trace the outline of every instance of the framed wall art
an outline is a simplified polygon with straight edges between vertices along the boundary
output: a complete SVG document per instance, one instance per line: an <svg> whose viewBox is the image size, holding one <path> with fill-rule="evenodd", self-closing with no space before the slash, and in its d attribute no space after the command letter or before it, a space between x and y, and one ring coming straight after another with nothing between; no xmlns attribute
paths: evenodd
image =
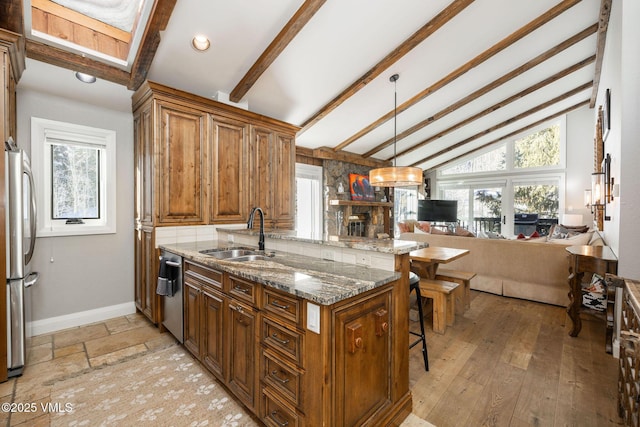
<svg viewBox="0 0 640 427"><path fill-rule="evenodd" d="M349 182L350 188L351 200L356 201L375 201L374 189L369 182L369 176L351 173L349 176Z"/></svg>

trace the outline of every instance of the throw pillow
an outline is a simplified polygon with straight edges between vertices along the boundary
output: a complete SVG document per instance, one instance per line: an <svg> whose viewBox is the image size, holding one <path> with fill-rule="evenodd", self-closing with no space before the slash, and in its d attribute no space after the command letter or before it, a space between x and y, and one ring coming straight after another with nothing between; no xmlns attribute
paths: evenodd
<svg viewBox="0 0 640 427"><path fill-rule="evenodd" d="M465 237L475 237L475 234L467 230L462 227L457 226L454 233L455 235Z"/></svg>
<svg viewBox="0 0 640 427"><path fill-rule="evenodd" d="M577 234L569 237L561 238L554 238L550 237L546 240L550 243L570 246L579 245L586 245L590 242L593 232L593 231L590 232Z"/></svg>
<svg viewBox="0 0 640 427"><path fill-rule="evenodd" d="M575 236L579 234L585 233L588 231L588 227L585 229L584 227L574 228L569 228L562 225L556 225L553 229L549 236L550 239L566 239Z"/></svg>
<svg viewBox="0 0 640 427"><path fill-rule="evenodd" d="M426 221L418 221L415 226L415 228L419 228L420 229L424 232L426 233L430 233L430 222Z"/></svg>
<svg viewBox="0 0 640 427"><path fill-rule="evenodd" d="M599 311L605 311L607 306L606 283L602 276L595 274L593 274L590 284L582 289L583 297L582 304L586 307Z"/></svg>
<svg viewBox="0 0 640 427"><path fill-rule="evenodd" d="M417 234L428 234L430 233L426 232L418 226L418 224L417 223L414 227L414 228L413 232Z"/></svg>

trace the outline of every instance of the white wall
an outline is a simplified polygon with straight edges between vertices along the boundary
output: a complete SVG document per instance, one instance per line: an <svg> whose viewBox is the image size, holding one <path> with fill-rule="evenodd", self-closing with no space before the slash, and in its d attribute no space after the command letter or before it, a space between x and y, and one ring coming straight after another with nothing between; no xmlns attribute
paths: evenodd
<svg viewBox="0 0 640 427"><path fill-rule="evenodd" d="M33 287L32 300L34 334L90 322L135 311L134 302L133 189L134 176L133 161L133 120L131 111L117 111L49 94L19 85L17 91L19 144L28 149L30 138L30 117L36 117L114 130L117 134L116 148L117 154L117 233L91 236L38 238L32 269L40 273L40 281ZM130 98L131 94L124 87L113 85L113 90L123 91L123 95Z"/></svg>
<svg viewBox="0 0 640 427"><path fill-rule="evenodd" d="M593 219L590 210L584 206L584 190L591 187L591 173L593 169L593 111L586 106L567 114L566 124L567 132L566 165L565 192L565 202L564 213L583 215L583 223L591 226Z"/></svg>
<svg viewBox="0 0 640 427"><path fill-rule="evenodd" d="M640 169L638 161L640 160L640 145L638 141L640 134L640 124L637 118L640 114L640 52L636 44L640 37L640 27L637 23L640 18L640 3L636 0L623 0L612 4L601 77L596 105L602 105L606 88L611 89L611 130L605 142L605 153L611 153L611 175L620 186L620 197L607 206L607 214L611 216L611 221L604 221L605 239L619 257L619 274L624 277L640 279L640 265L637 261L637 250L640 239L640 224L638 220L640 209Z"/></svg>

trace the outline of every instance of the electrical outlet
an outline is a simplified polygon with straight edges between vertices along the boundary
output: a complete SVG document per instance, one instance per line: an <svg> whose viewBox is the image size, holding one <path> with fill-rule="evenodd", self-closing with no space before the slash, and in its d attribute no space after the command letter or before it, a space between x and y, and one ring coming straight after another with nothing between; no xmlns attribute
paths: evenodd
<svg viewBox="0 0 640 427"><path fill-rule="evenodd" d="M320 308L318 305L307 302L307 329L318 334L320 333Z"/></svg>
<svg viewBox="0 0 640 427"><path fill-rule="evenodd" d="M356 257L356 264L367 266L370 266L371 264L371 259L370 255L362 254L357 254Z"/></svg>
<svg viewBox="0 0 640 427"><path fill-rule="evenodd" d="M327 260L333 261L335 260L334 253L333 251L329 250L323 250L322 253L322 259Z"/></svg>

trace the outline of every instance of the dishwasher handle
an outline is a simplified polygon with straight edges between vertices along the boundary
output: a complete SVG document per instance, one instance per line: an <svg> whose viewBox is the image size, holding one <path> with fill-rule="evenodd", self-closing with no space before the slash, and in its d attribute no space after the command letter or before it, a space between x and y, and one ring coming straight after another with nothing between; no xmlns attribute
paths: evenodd
<svg viewBox="0 0 640 427"><path fill-rule="evenodd" d="M179 262L167 260L165 261L167 265L172 267L181 268L181 263Z"/></svg>

